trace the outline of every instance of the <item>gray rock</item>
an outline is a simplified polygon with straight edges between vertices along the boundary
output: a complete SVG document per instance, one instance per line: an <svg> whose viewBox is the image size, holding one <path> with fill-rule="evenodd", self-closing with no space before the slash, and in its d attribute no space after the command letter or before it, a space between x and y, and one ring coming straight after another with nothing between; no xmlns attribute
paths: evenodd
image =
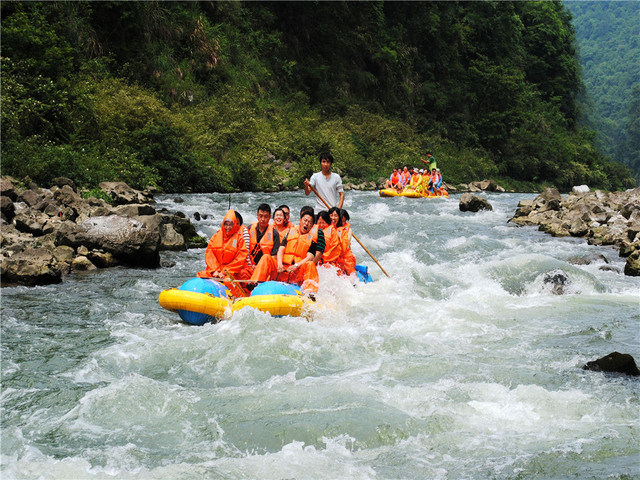
<svg viewBox="0 0 640 480"><path fill-rule="evenodd" d="M86 256L81 255L74 258L71 264L71 270L76 272L81 271L90 271L98 269Z"/></svg>
<svg viewBox="0 0 640 480"><path fill-rule="evenodd" d="M92 217L79 224L64 222L60 229L56 232L56 243L62 245L66 245L77 248L83 245L90 249L100 249L111 254L120 261L130 265L148 267L157 267L159 263L159 255L160 235L159 228L149 227L140 217L134 218L113 215L104 217Z"/></svg>
<svg viewBox="0 0 640 480"><path fill-rule="evenodd" d="M567 274L563 270L557 269L552 271L545 274L543 278L543 283L551 287L551 292L555 295L564 295L566 288L572 284Z"/></svg>
<svg viewBox="0 0 640 480"><path fill-rule="evenodd" d="M464 212L469 211L473 212L477 212L481 210L493 210L492 206L489 203L486 199L473 195L469 193L465 193L460 197L459 207L460 211Z"/></svg>
<svg viewBox="0 0 640 480"><path fill-rule="evenodd" d="M153 197L149 192L143 192L132 188L123 182L102 182L99 186L103 192L104 192L111 197L114 206L134 203L143 204L152 203L154 202Z"/></svg>
<svg viewBox="0 0 640 480"><path fill-rule="evenodd" d="M14 186L12 182L8 179L3 177L4 178L0 178L0 196L5 196L12 200L12 201L16 201L18 196Z"/></svg>
<svg viewBox="0 0 640 480"><path fill-rule="evenodd" d="M64 268L54 257L52 253L46 248L28 248L9 257L3 258L1 263L0 270L1 281L3 286L16 284L29 285L43 285L59 283L62 281L62 276Z"/></svg>

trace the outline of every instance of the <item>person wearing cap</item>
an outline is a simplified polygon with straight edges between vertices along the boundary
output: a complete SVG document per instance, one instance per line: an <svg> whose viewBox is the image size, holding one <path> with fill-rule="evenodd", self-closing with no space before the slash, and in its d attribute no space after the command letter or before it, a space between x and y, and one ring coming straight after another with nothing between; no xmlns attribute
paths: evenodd
<svg viewBox="0 0 640 480"><path fill-rule="evenodd" d="M247 262L248 249L244 239L240 214L234 210L229 210L223 219L221 228L210 238L205 254L206 269L197 273L197 277L204 278L246 280L251 277L251 268ZM229 283L224 283L229 287Z"/></svg>

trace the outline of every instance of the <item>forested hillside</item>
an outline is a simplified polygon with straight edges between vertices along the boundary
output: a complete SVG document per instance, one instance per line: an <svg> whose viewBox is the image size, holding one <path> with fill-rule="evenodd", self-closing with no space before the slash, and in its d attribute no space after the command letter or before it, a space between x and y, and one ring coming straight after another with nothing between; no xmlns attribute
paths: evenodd
<svg viewBox="0 0 640 480"><path fill-rule="evenodd" d="M589 96L588 101L592 102L594 107L587 121L598 133L596 138L598 146L605 154L632 167L637 179L640 179L640 1L568 1L564 3L571 12L579 46L583 73L583 79Z"/></svg>
<svg viewBox="0 0 640 480"><path fill-rule="evenodd" d="M575 36L569 14L559 2L5 2L0 3L2 18L2 173L22 177L26 175L46 186L55 176L64 175L89 188L104 180L123 180L136 187L154 185L168 191L218 191L299 188L304 177L317 168L318 153L329 149L336 159L335 167L350 180L376 180L400 164L416 165L428 151L435 153L446 180L453 183L492 177L522 188L551 184L565 190L576 184L612 189L634 186L627 169L597 153L593 133L580 127L576 97L582 80L575 55Z"/></svg>

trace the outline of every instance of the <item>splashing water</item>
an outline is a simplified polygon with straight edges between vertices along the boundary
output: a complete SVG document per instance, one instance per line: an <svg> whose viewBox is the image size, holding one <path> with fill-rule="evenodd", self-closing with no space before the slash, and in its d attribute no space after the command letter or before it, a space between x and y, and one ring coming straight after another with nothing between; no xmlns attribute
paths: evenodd
<svg viewBox="0 0 640 480"><path fill-rule="evenodd" d="M204 267L204 249L162 254L176 266L154 270L118 268L70 276L59 286L2 289L2 457L1 478L77 479L280 478L434 478L638 478L640 471L638 379L582 371L583 364L617 350L640 358L640 279L622 275L623 262L611 248L588 246L584 240L552 238L533 229L506 224L524 194L486 195L495 210L476 214L458 212L458 199L379 198L376 192L346 192L354 232L390 275L388 279L355 240L352 245L359 262L367 265L376 282L354 288L348 280L323 269L315 319L279 318L245 308L230 320L195 328L178 322L178 316L160 308L156 300L160 290L180 285ZM194 223L202 236L215 233L229 205L229 195L183 195L184 204L169 195L159 197L157 206L208 217ZM250 223L260 202L290 205L293 219L302 206L313 201L297 193L231 195L232 206ZM545 274L559 270L569 279L563 295L554 295L544 280ZM601 270L604 262L578 266L567 262L570 257L603 253L612 268Z"/></svg>

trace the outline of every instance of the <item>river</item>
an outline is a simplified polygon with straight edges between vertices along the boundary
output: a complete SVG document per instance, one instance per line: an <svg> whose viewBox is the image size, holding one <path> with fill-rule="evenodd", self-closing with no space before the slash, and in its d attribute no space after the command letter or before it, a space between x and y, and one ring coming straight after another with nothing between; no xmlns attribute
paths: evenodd
<svg viewBox="0 0 640 480"><path fill-rule="evenodd" d="M367 265L376 282L352 287L348 280L323 270L314 319L278 318L246 308L230 320L198 327L181 324L177 315L162 309L157 300L160 290L180 285L204 267L204 249L163 253L162 260L176 265L155 270L119 268L69 276L61 285L2 288L1 478L9 479L457 479L640 478L640 382L636 379L581 370L585 363L617 350L640 360L640 279L622 275L624 263L612 248L589 246L583 239L553 238L532 227L520 228L507 224L520 199L535 197L527 194L483 194L493 206L493 212L460 213L457 195L447 200L380 198L376 192L347 192L345 206L351 214L353 231L391 276L387 278L356 241L352 244L359 263ZM207 238L215 232L230 204L252 223L258 203L288 204L294 214L314 200L299 191L274 194L259 193L192 195L157 196L157 207L209 216L194 225ZM564 295L553 295L543 275L560 268L571 280ZM567 260L574 256L593 257L602 254L606 259L578 266Z"/></svg>

